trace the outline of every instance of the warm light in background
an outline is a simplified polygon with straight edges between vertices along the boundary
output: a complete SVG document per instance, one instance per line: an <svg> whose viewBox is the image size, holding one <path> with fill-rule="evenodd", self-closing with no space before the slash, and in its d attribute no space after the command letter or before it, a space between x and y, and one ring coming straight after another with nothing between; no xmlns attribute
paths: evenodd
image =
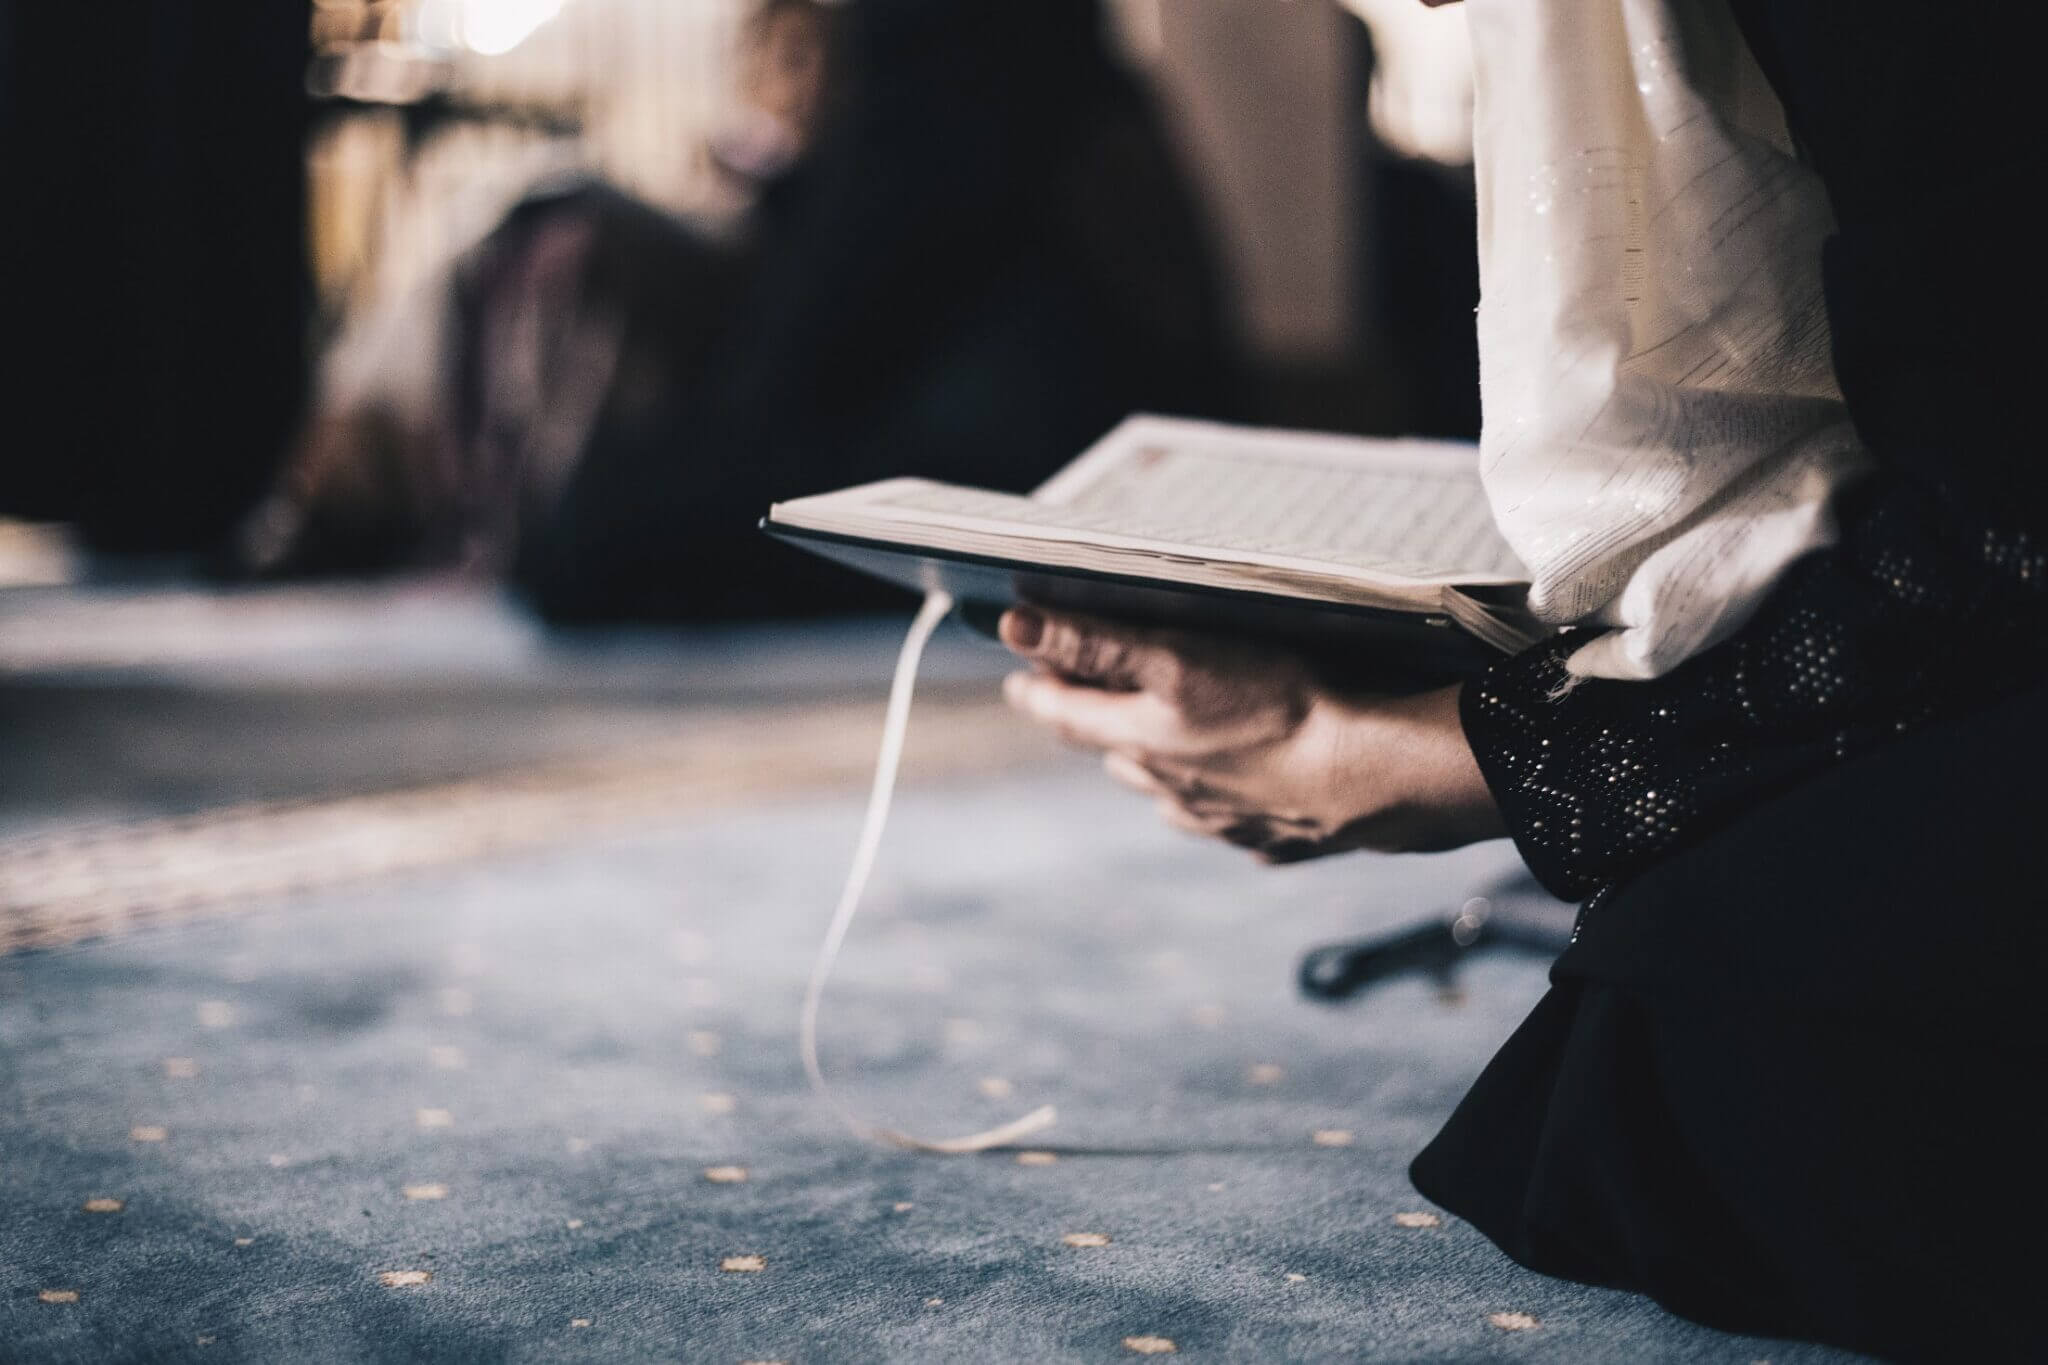
<svg viewBox="0 0 2048 1365"><path fill-rule="evenodd" d="M314 0L312 90L322 113L307 152L315 286L331 321L403 298L486 232L535 184L581 172L716 232L731 229L743 207L709 149L744 117L738 98L741 37L760 0ZM1346 46L1351 21L1332 5L1277 5L1268 0L1101 0L1123 51L1162 89L1169 121L1218 223L1251 344L1259 353L1324 364L1350 346L1357 252L1351 182L1362 98ZM1402 152L1458 162L1468 157L1470 86L1459 10L1424 10L1409 0L1343 0L1374 20L1384 70L1373 86L1371 109L1382 136Z"/></svg>
<svg viewBox="0 0 2048 1365"><path fill-rule="evenodd" d="M331 319L404 297L436 268L485 233L531 186L553 175L586 172L673 213L709 213L723 206L704 148L733 115L735 53L749 0L318 0L313 19L314 70L309 80L321 116L308 148L312 254L318 293Z"/></svg>
<svg viewBox="0 0 2048 1365"><path fill-rule="evenodd" d="M499 55L513 50L560 12L564 0L420 0L413 14L413 38L423 46L446 51L461 48L486 56Z"/></svg>

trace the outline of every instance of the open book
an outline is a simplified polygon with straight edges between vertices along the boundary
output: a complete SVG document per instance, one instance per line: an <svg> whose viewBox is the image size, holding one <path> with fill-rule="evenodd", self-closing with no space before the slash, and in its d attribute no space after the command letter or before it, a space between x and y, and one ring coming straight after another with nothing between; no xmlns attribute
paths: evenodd
<svg viewBox="0 0 2048 1365"><path fill-rule="evenodd" d="M1448 442L1354 438L1139 416L1128 419L1027 498L906 477L779 503L770 510L764 530L917 590L945 589L964 606L1001 607L1019 599L1117 617L1262 633L1374 654L1423 674L1461 673L1547 634L1521 607L1527 572L1494 527L1471 446Z"/></svg>

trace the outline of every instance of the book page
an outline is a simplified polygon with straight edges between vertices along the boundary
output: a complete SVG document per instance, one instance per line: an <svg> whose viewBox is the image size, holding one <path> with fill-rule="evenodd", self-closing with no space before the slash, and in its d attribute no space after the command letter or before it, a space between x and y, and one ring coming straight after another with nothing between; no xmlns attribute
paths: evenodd
<svg viewBox="0 0 2048 1365"><path fill-rule="evenodd" d="M1142 445L1055 504L1068 519L1086 518L1090 528L1184 540L1207 548L1240 550L1410 573L1447 573L1465 580L1522 579L1525 571L1497 530L1471 452L1453 448L1388 443L1365 458L1335 459L1313 452L1180 440Z"/></svg>
<svg viewBox="0 0 2048 1365"><path fill-rule="evenodd" d="M964 488L908 483L879 502L897 513L1035 528L1199 555L1223 552L1276 562L1322 565L1421 582L1519 582L1525 571L1495 528L1471 448L1452 443L1383 441L1238 428L1160 418L1136 418L1122 425L1028 500Z"/></svg>

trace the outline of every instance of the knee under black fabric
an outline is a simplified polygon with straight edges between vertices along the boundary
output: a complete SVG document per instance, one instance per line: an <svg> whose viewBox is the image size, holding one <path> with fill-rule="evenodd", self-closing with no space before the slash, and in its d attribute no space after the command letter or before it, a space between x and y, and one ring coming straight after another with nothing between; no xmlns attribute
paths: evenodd
<svg viewBox="0 0 2048 1365"><path fill-rule="evenodd" d="M1899 1358L2022 1358L2039 1345L2023 1317L2048 1198L2030 1114L2048 1050L2038 998L2048 959L2048 846L2041 837L2048 744L2048 695L2036 693L1906 739L1763 804L1718 835L1654 868L1599 904L1553 972L1554 989L1497 1057L1411 1173L1423 1193L1472 1221L1519 1261L1548 1273L1645 1292L1680 1314L1732 1330L1811 1338Z"/></svg>

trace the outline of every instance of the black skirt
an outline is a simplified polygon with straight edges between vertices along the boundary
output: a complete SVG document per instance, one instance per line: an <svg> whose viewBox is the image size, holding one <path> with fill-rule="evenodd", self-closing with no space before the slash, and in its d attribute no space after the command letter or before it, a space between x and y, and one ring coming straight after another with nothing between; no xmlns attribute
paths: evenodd
<svg viewBox="0 0 2048 1365"><path fill-rule="evenodd" d="M1914 734L1808 781L1596 902L1552 972L1553 989L1488 1067L1410 1174L1421 1193L1480 1228L1517 1262L1549 1274L1646 1293L1677 1314L1732 1331L1810 1339L1903 1359L2048 1359L2048 1322L2037 1322L2048 1215L2047 1150L2034 1114L2048 1096L2048 818L2048 691Z"/></svg>

